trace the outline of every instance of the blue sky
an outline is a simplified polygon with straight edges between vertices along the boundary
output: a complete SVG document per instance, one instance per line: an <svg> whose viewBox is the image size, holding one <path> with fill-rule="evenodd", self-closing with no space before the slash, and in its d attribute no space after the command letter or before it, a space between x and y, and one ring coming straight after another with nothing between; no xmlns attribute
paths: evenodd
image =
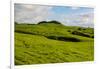
<svg viewBox="0 0 100 69"><path fill-rule="evenodd" d="M69 6L71 7L67 6L56 6L52 8L52 11L56 13L57 14L66 14L64 15L68 14L66 15L74 14L85 13L93 11L93 8L80 7L73 7Z"/></svg>
<svg viewBox="0 0 100 69"><path fill-rule="evenodd" d="M77 26L92 27L94 26L94 21L93 23L94 19L94 9L92 8L87 7L83 7L67 6L52 6L40 5L24 4L15 4L15 8L14 11L15 9L15 14L14 18L16 22L23 23L35 23L35 24L41 21L47 21L56 20L60 22L65 25Z"/></svg>

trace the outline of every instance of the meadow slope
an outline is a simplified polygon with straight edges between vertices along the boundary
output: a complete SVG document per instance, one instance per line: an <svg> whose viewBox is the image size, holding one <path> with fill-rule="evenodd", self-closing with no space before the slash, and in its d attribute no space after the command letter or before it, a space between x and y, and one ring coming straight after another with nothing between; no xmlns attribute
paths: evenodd
<svg viewBox="0 0 100 69"><path fill-rule="evenodd" d="M15 24L15 56L15 65L19 65L36 64L53 63L71 62L75 62L88 61L93 61L94 59L94 33L93 28L88 28L72 26L65 26L61 24L53 24L47 23L48 24L43 23L45 24L35 24L37 25L29 24Z"/></svg>

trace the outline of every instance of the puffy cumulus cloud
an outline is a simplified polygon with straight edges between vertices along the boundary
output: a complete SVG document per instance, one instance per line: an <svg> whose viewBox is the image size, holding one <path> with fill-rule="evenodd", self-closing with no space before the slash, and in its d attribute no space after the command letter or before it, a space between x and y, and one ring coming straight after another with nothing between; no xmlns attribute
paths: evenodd
<svg viewBox="0 0 100 69"><path fill-rule="evenodd" d="M93 15L95 14L91 13L83 13L85 14L81 13L83 14L79 14L75 15L77 14L73 15L75 14L69 15L61 15L61 19L60 17L59 21L63 21L61 22L65 25L78 26L90 27L94 27L94 16Z"/></svg>
<svg viewBox="0 0 100 69"><path fill-rule="evenodd" d="M71 7L72 10L76 10L81 8L80 7Z"/></svg>
<svg viewBox="0 0 100 69"><path fill-rule="evenodd" d="M80 22L81 20L80 25L87 27L94 27L94 13L84 13L86 14L79 15L80 20Z"/></svg>
<svg viewBox="0 0 100 69"><path fill-rule="evenodd" d="M22 23L36 23L40 21L45 20L52 14L51 11L52 7L46 6L33 5L25 4L15 4L15 21Z"/></svg>

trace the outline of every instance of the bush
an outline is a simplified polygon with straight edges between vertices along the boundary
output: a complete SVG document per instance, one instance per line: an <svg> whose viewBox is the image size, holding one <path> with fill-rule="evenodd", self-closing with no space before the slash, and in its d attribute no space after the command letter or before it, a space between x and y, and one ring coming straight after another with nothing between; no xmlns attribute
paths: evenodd
<svg viewBox="0 0 100 69"><path fill-rule="evenodd" d="M47 38L57 40L66 41L79 42L81 40L79 39L74 37L70 37L58 36L47 36Z"/></svg>
<svg viewBox="0 0 100 69"><path fill-rule="evenodd" d="M86 30L84 27L83 30Z"/></svg>
<svg viewBox="0 0 100 69"><path fill-rule="evenodd" d="M82 28L78 28L78 30L82 30Z"/></svg>
<svg viewBox="0 0 100 69"><path fill-rule="evenodd" d="M27 33L27 31L15 30L15 32L27 34L35 35L35 33L31 32L28 31Z"/></svg>
<svg viewBox="0 0 100 69"><path fill-rule="evenodd" d="M68 30L68 32L71 32L71 30Z"/></svg>
<svg viewBox="0 0 100 69"><path fill-rule="evenodd" d="M94 38L94 36L91 37Z"/></svg>
<svg viewBox="0 0 100 69"><path fill-rule="evenodd" d="M88 37L91 37L89 34L78 31L73 31L72 34L77 35Z"/></svg>

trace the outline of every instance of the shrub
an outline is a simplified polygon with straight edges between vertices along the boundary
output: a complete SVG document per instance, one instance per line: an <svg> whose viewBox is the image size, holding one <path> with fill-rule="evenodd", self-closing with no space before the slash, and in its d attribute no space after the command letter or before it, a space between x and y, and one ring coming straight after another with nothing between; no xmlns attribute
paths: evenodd
<svg viewBox="0 0 100 69"><path fill-rule="evenodd" d="M91 37L94 38L94 36Z"/></svg>
<svg viewBox="0 0 100 69"><path fill-rule="evenodd" d="M86 30L84 27L83 30Z"/></svg>
<svg viewBox="0 0 100 69"><path fill-rule="evenodd" d="M58 36L47 36L47 38L57 40L66 41L79 42L81 40L79 39L74 37L70 37Z"/></svg>
<svg viewBox="0 0 100 69"><path fill-rule="evenodd" d="M71 30L68 30L68 32L71 32Z"/></svg>
<svg viewBox="0 0 100 69"><path fill-rule="evenodd" d="M77 35L88 37L91 37L89 34L78 31L73 31L72 34Z"/></svg>
<svg viewBox="0 0 100 69"><path fill-rule="evenodd" d="M82 30L82 28L78 28L78 30Z"/></svg>

